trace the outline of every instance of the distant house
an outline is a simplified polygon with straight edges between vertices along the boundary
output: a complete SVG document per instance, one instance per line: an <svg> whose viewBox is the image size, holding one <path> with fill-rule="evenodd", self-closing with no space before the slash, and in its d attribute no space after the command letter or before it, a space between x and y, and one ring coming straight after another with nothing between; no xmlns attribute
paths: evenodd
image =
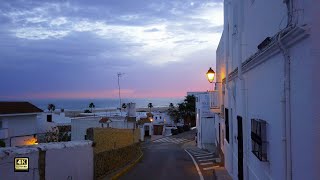
<svg viewBox="0 0 320 180"><path fill-rule="evenodd" d="M43 112L42 110L32 104L28 102L0 102L0 140L4 142L6 147L14 146L27 145L31 145L36 143L36 139L37 129L36 131L37 123L37 115Z"/></svg>

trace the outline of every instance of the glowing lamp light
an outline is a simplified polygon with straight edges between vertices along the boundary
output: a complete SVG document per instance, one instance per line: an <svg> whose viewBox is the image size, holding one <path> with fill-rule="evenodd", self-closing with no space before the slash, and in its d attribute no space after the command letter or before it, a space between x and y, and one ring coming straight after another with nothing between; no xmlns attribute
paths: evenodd
<svg viewBox="0 0 320 180"><path fill-rule="evenodd" d="M208 80L211 84L213 82L215 75L214 69L213 71L211 67L210 68L206 74Z"/></svg>

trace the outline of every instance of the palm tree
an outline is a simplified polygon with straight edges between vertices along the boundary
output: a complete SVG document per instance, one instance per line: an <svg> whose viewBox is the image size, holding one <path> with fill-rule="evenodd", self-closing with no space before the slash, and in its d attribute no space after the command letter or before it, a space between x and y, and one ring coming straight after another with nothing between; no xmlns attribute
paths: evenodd
<svg viewBox="0 0 320 180"><path fill-rule="evenodd" d="M48 110L52 113L54 110L55 112L55 105L53 104L48 104Z"/></svg>
<svg viewBox="0 0 320 180"><path fill-rule="evenodd" d="M149 102L148 107L151 114L151 110L153 107L152 103L150 103Z"/></svg>
<svg viewBox="0 0 320 180"><path fill-rule="evenodd" d="M126 103L123 103L122 106L123 109L126 109L127 107Z"/></svg>
<svg viewBox="0 0 320 180"><path fill-rule="evenodd" d="M93 112L93 108L95 108L95 106L93 102L92 101L89 105L90 110L91 108L91 114Z"/></svg>

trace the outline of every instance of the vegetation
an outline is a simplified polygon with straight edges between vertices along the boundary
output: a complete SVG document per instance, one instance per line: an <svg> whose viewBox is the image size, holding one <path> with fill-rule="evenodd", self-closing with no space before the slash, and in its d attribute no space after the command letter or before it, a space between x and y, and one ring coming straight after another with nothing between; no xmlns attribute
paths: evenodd
<svg viewBox="0 0 320 180"><path fill-rule="evenodd" d="M0 147L6 147L6 145L4 141L2 140L0 140Z"/></svg>
<svg viewBox="0 0 320 180"><path fill-rule="evenodd" d="M175 123L179 122L180 119L184 119L184 123L188 125L191 124L191 126L195 126L196 125L195 120L195 110L196 112L195 103L195 96L191 95L192 96L188 95L189 96L186 96L183 102L178 104L178 105L177 109L172 103L170 103L168 111L168 115L173 119Z"/></svg>
<svg viewBox="0 0 320 180"><path fill-rule="evenodd" d="M126 103L123 103L122 106L123 109L126 109L127 107Z"/></svg>
<svg viewBox="0 0 320 180"><path fill-rule="evenodd" d="M176 123L179 122L180 116L179 117L179 112L175 107L172 102L171 104L170 102L168 110L168 114L172 120Z"/></svg>
<svg viewBox="0 0 320 180"><path fill-rule="evenodd" d="M45 135L45 141L46 143L53 142L58 142L59 140L59 131L57 127L52 127L52 129L46 132Z"/></svg>
<svg viewBox="0 0 320 180"><path fill-rule="evenodd" d="M87 109L83 111L85 112L83 113L91 113L91 111Z"/></svg>
<svg viewBox="0 0 320 180"><path fill-rule="evenodd" d="M48 104L48 110L51 112L55 111L55 105L53 104Z"/></svg>
<svg viewBox="0 0 320 180"><path fill-rule="evenodd" d="M153 108L153 104L151 103L148 104L149 111L151 114L151 109Z"/></svg>
<svg viewBox="0 0 320 180"><path fill-rule="evenodd" d="M95 108L95 106L93 102L92 101L89 105L89 107L91 110L91 112L93 112L93 108Z"/></svg>
<svg viewBox="0 0 320 180"><path fill-rule="evenodd" d="M71 141L71 136L70 132L69 132L65 130L67 128L63 127L62 126L61 130L57 127L52 127L51 130L47 131L45 134L45 143L53 142L70 141Z"/></svg>

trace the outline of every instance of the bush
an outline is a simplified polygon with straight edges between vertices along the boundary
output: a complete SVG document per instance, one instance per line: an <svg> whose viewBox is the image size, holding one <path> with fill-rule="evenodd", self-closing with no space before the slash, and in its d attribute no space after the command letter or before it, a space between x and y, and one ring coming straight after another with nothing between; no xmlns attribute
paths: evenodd
<svg viewBox="0 0 320 180"><path fill-rule="evenodd" d="M179 133L178 129L171 129L172 136L173 135L177 135Z"/></svg>
<svg viewBox="0 0 320 180"><path fill-rule="evenodd" d="M2 140L0 140L0 147L6 147L6 145L4 141Z"/></svg>
<svg viewBox="0 0 320 180"><path fill-rule="evenodd" d="M183 126L177 126L178 130L179 134L180 133L184 132Z"/></svg>
<svg viewBox="0 0 320 180"><path fill-rule="evenodd" d="M184 131L189 131L190 130L190 126L188 125L184 125L183 128Z"/></svg>
<svg viewBox="0 0 320 180"><path fill-rule="evenodd" d="M87 109L83 112L86 113L91 113L91 111Z"/></svg>

